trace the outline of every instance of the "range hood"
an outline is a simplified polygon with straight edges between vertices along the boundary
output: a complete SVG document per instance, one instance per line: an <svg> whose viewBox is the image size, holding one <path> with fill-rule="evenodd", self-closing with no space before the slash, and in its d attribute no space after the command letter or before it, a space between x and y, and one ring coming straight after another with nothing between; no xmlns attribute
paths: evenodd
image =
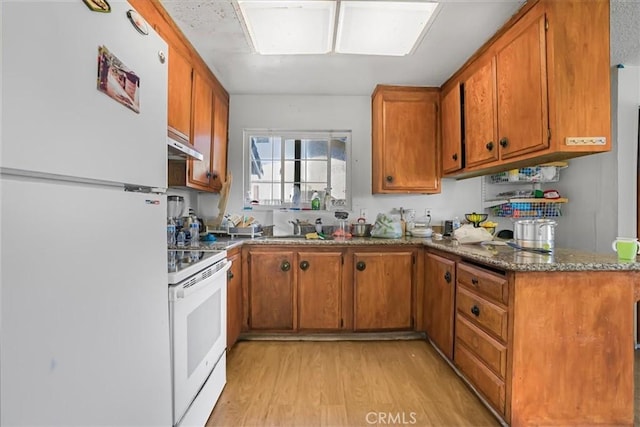
<svg viewBox="0 0 640 427"><path fill-rule="evenodd" d="M167 136L168 152L168 159L173 160L185 160L189 158L197 160L203 160L204 158L203 154L196 150L192 145L184 141L188 141L187 137L181 133L170 128L169 127Z"/></svg>

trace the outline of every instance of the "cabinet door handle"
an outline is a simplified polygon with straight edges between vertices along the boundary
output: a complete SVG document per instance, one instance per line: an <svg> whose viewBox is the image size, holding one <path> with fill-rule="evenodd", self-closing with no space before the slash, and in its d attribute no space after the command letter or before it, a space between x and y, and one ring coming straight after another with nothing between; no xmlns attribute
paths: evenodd
<svg viewBox="0 0 640 427"><path fill-rule="evenodd" d="M480 310L478 306L475 305L471 307L471 313L477 317L480 315Z"/></svg>
<svg viewBox="0 0 640 427"><path fill-rule="evenodd" d="M300 268L304 271L306 271L309 267L310 265L308 261L304 260L300 262Z"/></svg>
<svg viewBox="0 0 640 427"><path fill-rule="evenodd" d="M505 148L505 146L506 148L508 144L508 140L505 136L505 138L500 139L499 143L501 147Z"/></svg>
<svg viewBox="0 0 640 427"><path fill-rule="evenodd" d="M477 278L473 277L471 281L474 286L477 286L479 282Z"/></svg>
<svg viewBox="0 0 640 427"><path fill-rule="evenodd" d="M455 161L457 161L458 157L457 153L455 153L452 155L452 159Z"/></svg>
<svg viewBox="0 0 640 427"><path fill-rule="evenodd" d="M233 279L234 276L232 272L230 271L232 270L228 270L227 273L227 279L229 280Z"/></svg>
<svg viewBox="0 0 640 427"><path fill-rule="evenodd" d="M386 181L390 183L393 182L393 177L389 175L387 176L386 177Z"/></svg>
<svg viewBox="0 0 640 427"><path fill-rule="evenodd" d="M366 268L366 263L362 261L358 261L356 265L356 269L360 271L364 271Z"/></svg>
<svg viewBox="0 0 640 427"><path fill-rule="evenodd" d="M281 264L281 270L285 272L290 270L291 266L289 262L287 261L283 261Z"/></svg>
<svg viewBox="0 0 640 427"><path fill-rule="evenodd" d="M492 151L492 150L494 147L494 145L492 141L491 141L486 144L486 146L487 150Z"/></svg>
<svg viewBox="0 0 640 427"><path fill-rule="evenodd" d="M451 274L448 270L444 275L444 278L447 283L450 283L451 281Z"/></svg>

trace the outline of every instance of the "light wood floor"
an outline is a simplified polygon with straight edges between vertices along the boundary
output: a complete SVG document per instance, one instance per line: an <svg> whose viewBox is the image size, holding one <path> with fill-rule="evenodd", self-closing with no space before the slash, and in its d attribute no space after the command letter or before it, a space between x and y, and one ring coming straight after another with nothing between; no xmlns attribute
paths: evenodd
<svg viewBox="0 0 640 427"><path fill-rule="evenodd" d="M425 341L337 342L309 342L248 341L238 343L228 354L227 384L206 426L366 426L373 425L454 426L495 426L499 424L435 351ZM635 354L635 425L640 426L640 349ZM381 414L391 414L396 422L381 419Z"/></svg>
<svg viewBox="0 0 640 427"><path fill-rule="evenodd" d="M237 343L227 356L227 384L206 426L358 426L381 425L443 426L498 426L498 422L426 341L330 341L320 342L246 341Z"/></svg>

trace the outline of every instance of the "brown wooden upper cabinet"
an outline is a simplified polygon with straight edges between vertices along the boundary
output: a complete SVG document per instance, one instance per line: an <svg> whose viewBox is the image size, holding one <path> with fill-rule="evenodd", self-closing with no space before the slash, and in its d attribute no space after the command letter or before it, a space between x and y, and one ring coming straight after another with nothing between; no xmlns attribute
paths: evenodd
<svg viewBox="0 0 640 427"><path fill-rule="evenodd" d="M210 79L206 72L195 68L191 71L191 92L188 98L192 101L190 106L176 104L169 108L169 117L170 131L174 128L171 124L182 125L185 121L184 117L188 112L190 121L189 142L204 156L203 160L188 159L187 161L169 161L169 186L184 186L198 190L212 192L219 191L227 173L228 100L227 96ZM176 98L187 92L180 84L169 85L169 99ZM175 67L186 75L186 69ZM170 82L172 78L170 66L169 70Z"/></svg>
<svg viewBox="0 0 640 427"><path fill-rule="evenodd" d="M447 92L443 92L441 98L441 131L442 151L442 170L444 174L456 171L462 168L464 151L462 146L461 103L460 84L454 84Z"/></svg>
<svg viewBox="0 0 640 427"><path fill-rule="evenodd" d="M582 1L578 0L540 0L530 2L442 86L442 166L444 175L461 178L481 175L553 160L561 160L611 149L610 111L609 36L609 2L605 0Z"/></svg>
<svg viewBox="0 0 640 427"><path fill-rule="evenodd" d="M168 123L169 131L174 133L173 137L178 138L185 142L190 142L191 126L192 92L193 70L191 63L187 55L174 47L169 45L168 76Z"/></svg>
<svg viewBox="0 0 640 427"><path fill-rule="evenodd" d="M220 190L227 174L227 159L229 98L228 94L165 10L159 0L129 0L130 4L144 17L167 43L169 48L168 85L168 133L173 138L192 145L205 156L203 160L169 160L168 169L168 185L174 187L186 187L209 192L215 192Z"/></svg>
<svg viewBox="0 0 640 427"><path fill-rule="evenodd" d="M378 85L372 96L372 193L437 193L441 192L440 179L440 156L438 148L438 112L439 96L437 88L387 86Z"/></svg>

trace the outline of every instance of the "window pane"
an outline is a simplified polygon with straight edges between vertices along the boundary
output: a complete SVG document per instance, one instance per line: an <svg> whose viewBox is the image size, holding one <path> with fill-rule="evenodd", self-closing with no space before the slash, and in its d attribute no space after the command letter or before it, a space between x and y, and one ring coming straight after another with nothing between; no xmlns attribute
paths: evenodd
<svg viewBox="0 0 640 427"><path fill-rule="evenodd" d="M331 140L331 158L341 160L346 162L346 137L340 138L335 138Z"/></svg>
<svg viewBox="0 0 640 427"><path fill-rule="evenodd" d="M317 192L320 198L324 198L325 188L332 187L331 194L334 206L350 207L345 198L349 192L347 185L347 166L346 161L349 138L347 134L330 137L328 132L300 132L308 138L303 138L288 130L285 136L266 130L247 135L245 150L249 152L248 163L244 165L249 170L245 191L252 194L252 199L259 201L261 206L292 206L292 199L294 184L300 189L300 207L309 207L313 193Z"/></svg>
<svg viewBox="0 0 640 427"><path fill-rule="evenodd" d="M285 159L290 160L296 159L295 158L295 140L293 139L286 139L285 142Z"/></svg>
<svg viewBox="0 0 640 427"><path fill-rule="evenodd" d="M288 204L290 205L292 204L293 190L293 184L294 183L290 182L284 184L284 193L283 202Z"/></svg>
<svg viewBox="0 0 640 427"><path fill-rule="evenodd" d="M276 183L268 183L252 184L251 196L252 200L258 200L260 205L269 206L276 206L281 204L280 185L279 181Z"/></svg>
<svg viewBox="0 0 640 427"><path fill-rule="evenodd" d="M307 159L328 159L328 140L303 140L303 145L302 158Z"/></svg>
<svg viewBox="0 0 640 427"><path fill-rule="evenodd" d="M321 161L310 161L306 162L303 174L305 181L326 182L327 178L328 165L326 159Z"/></svg>
<svg viewBox="0 0 640 427"><path fill-rule="evenodd" d="M295 177L294 175L296 164L299 166L300 165L300 161L285 161L284 164L284 171L283 176L285 181L294 182L295 182Z"/></svg>

